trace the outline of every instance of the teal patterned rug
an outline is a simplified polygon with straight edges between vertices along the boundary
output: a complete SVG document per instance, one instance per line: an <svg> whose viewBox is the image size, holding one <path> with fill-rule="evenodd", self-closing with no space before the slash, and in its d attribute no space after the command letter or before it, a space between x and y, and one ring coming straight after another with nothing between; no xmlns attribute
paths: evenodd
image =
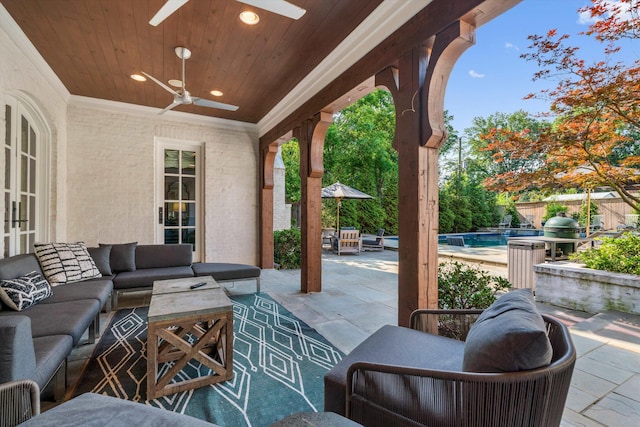
<svg viewBox="0 0 640 427"><path fill-rule="evenodd" d="M229 381L146 401L146 357L147 307L118 311L104 332L74 392L73 396L88 392L99 393L146 404L189 415L223 426L266 426L293 413L303 411L322 411L324 399L323 375L342 358L343 354L313 329L295 317L266 294L232 296L234 315L234 377ZM193 360L180 373L182 379L208 374L209 370ZM160 371L169 367L165 364Z"/></svg>

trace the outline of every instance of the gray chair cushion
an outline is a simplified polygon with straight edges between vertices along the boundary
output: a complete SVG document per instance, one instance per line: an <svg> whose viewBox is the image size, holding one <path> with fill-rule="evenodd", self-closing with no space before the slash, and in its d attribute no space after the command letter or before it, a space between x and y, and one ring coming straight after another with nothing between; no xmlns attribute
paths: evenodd
<svg viewBox="0 0 640 427"><path fill-rule="evenodd" d="M385 325L366 339L331 369L324 377L325 400L324 405L324 411L337 413L341 415L345 415L346 377L349 366L356 362L367 362L417 368L461 371L464 348L463 342L444 337L433 335L407 328L397 326Z"/></svg>
<svg viewBox="0 0 640 427"><path fill-rule="evenodd" d="M152 268L147 268L129 272L122 272L117 274L113 281L114 285L114 289L128 289L142 287L151 287L154 281L189 277L193 277L193 270L188 266L182 266L180 267Z"/></svg>
<svg viewBox="0 0 640 427"><path fill-rule="evenodd" d="M99 313L101 307L96 299L88 299L84 300L61 302L54 304L39 304L28 308L19 314L29 317L31 320L32 337L39 337L57 335L70 335L73 339L74 346L78 343L84 332ZM1 311L0 316L8 315L13 316L16 312Z"/></svg>
<svg viewBox="0 0 640 427"><path fill-rule="evenodd" d="M102 275L103 276L110 276L113 274L111 269L110 262L110 257L112 246L110 245L103 245L99 247L91 247L87 248L96 266Z"/></svg>
<svg viewBox="0 0 640 427"><path fill-rule="evenodd" d="M466 341L464 355L463 370L469 372L511 372L534 369L548 365L551 361L553 351L547 333L544 321L536 308L532 293L529 289L518 289L506 293L480 315L469 331Z"/></svg>
<svg viewBox="0 0 640 427"><path fill-rule="evenodd" d="M216 280L236 280L254 278L260 277L261 269L255 266L243 264L225 263L194 263L192 266L195 276L211 276Z"/></svg>
<svg viewBox="0 0 640 427"><path fill-rule="evenodd" d="M32 374L36 368L36 359L31 331L31 321L28 317L21 315L14 314L10 316L0 316L0 384L3 383L23 379L30 379Z"/></svg>
<svg viewBox="0 0 640 427"><path fill-rule="evenodd" d="M136 403L107 396L90 393L86 393L46 411L20 425L25 427L46 426L68 426L101 427L135 426L139 427L148 426L178 427L191 426L195 427L204 426L211 427L213 424L182 414L146 405L142 403Z"/></svg>
<svg viewBox="0 0 640 427"><path fill-rule="evenodd" d="M104 306L105 302L109 299L113 289L113 282L109 279L99 278L57 286L53 288L53 295L45 300L41 301L41 304L45 304L88 299L97 299L100 303L100 307Z"/></svg>
<svg viewBox="0 0 640 427"><path fill-rule="evenodd" d="M137 242L131 242L133 243L117 244L105 244L99 243L99 247L107 246L111 246L110 259L111 272L116 273L126 271L135 271L136 267L135 253L137 244Z"/></svg>
<svg viewBox="0 0 640 427"><path fill-rule="evenodd" d="M191 266L192 262L192 258L193 248L191 244L158 244L156 245L138 245L136 249L135 256L136 268L140 269L170 267L187 266Z"/></svg>
<svg viewBox="0 0 640 427"><path fill-rule="evenodd" d="M36 367L32 374L29 378L35 381L42 390L44 388L60 366L71 352L73 347L73 341L71 335L55 335L51 336L33 338L33 344L35 352L36 363Z"/></svg>

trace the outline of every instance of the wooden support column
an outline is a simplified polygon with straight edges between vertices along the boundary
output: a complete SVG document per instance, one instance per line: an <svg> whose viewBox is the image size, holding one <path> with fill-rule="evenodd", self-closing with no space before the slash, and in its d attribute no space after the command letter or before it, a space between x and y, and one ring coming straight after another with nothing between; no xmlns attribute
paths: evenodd
<svg viewBox="0 0 640 427"><path fill-rule="evenodd" d="M438 149L446 140L444 121L444 92L450 72L455 62L465 49L474 43L475 29L471 25L458 21L399 59L397 68L389 68L376 75L376 84L387 86L393 95L396 111L396 133L394 143L399 155L399 245L398 325L408 326L411 312L419 308L437 308L438 298L437 270L438 266Z"/></svg>
<svg viewBox="0 0 640 427"><path fill-rule="evenodd" d="M321 195L323 168L323 159L324 139L328 128L332 121L332 114L321 112L294 129L294 136L298 141L300 149L301 209L302 256L301 269L301 291L305 293L314 292L320 292L322 288L321 273L322 269L321 220Z"/></svg>
<svg viewBox="0 0 640 427"><path fill-rule="evenodd" d="M274 203L273 199L274 177L274 163L280 144L276 142L265 147L261 148L261 191L260 198L261 207L260 224L260 267L263 269L272 269L274 265L273 218L273 213Z"/></svg>

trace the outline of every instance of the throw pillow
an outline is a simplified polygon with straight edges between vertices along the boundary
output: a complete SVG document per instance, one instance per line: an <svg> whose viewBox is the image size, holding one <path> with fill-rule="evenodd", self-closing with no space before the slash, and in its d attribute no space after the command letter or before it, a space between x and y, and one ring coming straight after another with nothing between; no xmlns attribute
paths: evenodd
<svg viewBox="0 0 640 427"><path fill-rule="evenodd" d="M117 244L110 244L111 248L110 259L110 266L113 273L129 271L136 271L135 253L137 242L131 242L133 243ZM99 243L99 247L107 246L108 245Z"/></svg>
<svg viewBox="0 0 640 427"><path fill-rule="evenodd" d="M111 245L105 245L98 247L92 247L88 248L89 253L94 261L98 269L103 276L110 276L113 274L111 269L110 262Z"/></svg>
<svg viewBox="0 0 640 427"><path fill-rule="evenodd" d="M34 244L34 251L46 278L52 286L80 281L97 277L101 277L101 273L96 266L88 251L84 242L77 242L75 243L38 243Z"/></svg>
<svg viewBox="0 0 640 427"><path fill-rule="evenodd" d="M553 351L547 333L544 321L536 308L532 293L529 289L518 289L505 294L480 315L469 331L465 345L463 363L463 370L469 372L513 372L533 369L548 365L551 361Z"/></svg>
<svg viewBox="0 0 640 427"><path fill-rule="evenodd" d="M7 279L0 281L0 299L10 308L17 311L22 311L38 302L50 297L53 293L50 285L42 276L39 272L34 271L15 279Z"/></svg>

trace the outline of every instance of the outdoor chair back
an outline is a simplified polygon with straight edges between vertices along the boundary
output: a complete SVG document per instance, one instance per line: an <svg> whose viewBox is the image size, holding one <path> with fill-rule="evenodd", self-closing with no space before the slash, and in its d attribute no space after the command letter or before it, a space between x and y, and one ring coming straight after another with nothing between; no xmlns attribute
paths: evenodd
<svg viewBox="0 0 640 427"><path fill-rule="evenodd" d="M499 224L499 228L509 228L511 227L512 219L512 215L508 214L509 215L505 215L502 220Z"/></svg>
<svg viewBox="0 0 640 427"><path fill-rule="evenodd" d="M379 228L376 234L375 239L367 238L363 238L362 243L362 250L384 250L384 238L385 228Z"/></svg>
<svg viewBox="0 0 640 427"><path fill-rule="evenodd" d="M344 228L340 230L338 237L334 239L333 245L334 251L339 255L346 253L355 253L360 254L362 247L362 241L359 230L351 229L344 229Z"/></svg>
<svg viewBox="0 0 640 427"><path fill-rule="evenodd" d="M382 363L356 362L348 369L346 390L347 396L346 416L365 426L428 426L432 427L536 426L559 426L561 421L576 357L576 353L567 328L554 318L542 314L546 325L553 352L551 364L540 368L517 372L481 373L419 368L408 366L394 366L388 362ZM438 334L464 340L468 329L480 310L419 310L416 317L412 316L412 329L436 330ZM441 326L454 319L455 324L453 336L450 328ZM429 352L424 352L424 357L428 357Z"/></svg>

